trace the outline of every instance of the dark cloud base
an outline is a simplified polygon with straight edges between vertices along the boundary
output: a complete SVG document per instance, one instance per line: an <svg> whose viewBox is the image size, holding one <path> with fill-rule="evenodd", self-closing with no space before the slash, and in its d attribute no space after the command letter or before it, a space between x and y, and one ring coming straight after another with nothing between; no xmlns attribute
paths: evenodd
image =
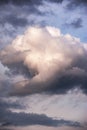
<svg viewBox="0 0 87 130"><path fill-rule="evenodd" d="M49 126L54 127L63 126L78 127L82 127L82 125L78 122L67 120L59 119L61 120L54 119L43 114L28 113L20 112L18 113L10 111L9 108L13 109L12 108L18 109L16 108L22 109L23 106L20 106L22 105L16 102L14 103L10 103L3 100L0 100L0 127L3 128L5 126L22 126L37 125Z"/></svg>
<svg viewBox="0 0 87 130"><path fill-rule="evenodd" d="M2 123L1 124L2 128L4 126L22 126L37 125L49 126L54 127L66 126L75 127L82 127L82 125L78 122L71 121L60 119L62 120L57 120L42 114L42 115L30 113L31 114L21 113L15 113L8 111L4 111L4 118L5 118L3 123ZM4 120L0 121L2 122L2 121Z"/></svg>
<svg viewBox="0 0 87 130"><path fill-rule="evenodd" d="M39 125L50 126L55 127L65 125L66 126L77 127L81 127L80 123L78 122L69 121L61 119L62 120L57 120L50 118L52 117L48 117L45 115L32 114L20 113L14 113L9 112L5 113L8 114L4 117L7 119L7 122L1 125L4 126L8 125L17 126L22 126L35 125Z"/></svg>

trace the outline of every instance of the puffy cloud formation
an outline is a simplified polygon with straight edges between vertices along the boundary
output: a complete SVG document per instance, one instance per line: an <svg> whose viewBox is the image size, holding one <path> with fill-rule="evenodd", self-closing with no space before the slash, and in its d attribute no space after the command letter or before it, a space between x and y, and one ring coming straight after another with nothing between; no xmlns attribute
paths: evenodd
<svg viewBox="0 0 87 130"><path fill-rule="evenodd" d="M48 27L29 27L29 28L24 34L24 35L19 36L13 41L11 45L8 46L0 51L0 57L1 63L5 66L9 68L9 72L5 73L12 76L12 81L10 81L12 85L12 89L10 93L10 94L15 95L23 95L37 93L43 92L50 93L66 93L67 91L76 87L78 87L82 89L84 93L87 93L87 88L86 90L87 82L87 51L86 47L82 44L78 38L73 37L68 34L65 35L61 34L60 30L56 28L46 26Z"/></svg>

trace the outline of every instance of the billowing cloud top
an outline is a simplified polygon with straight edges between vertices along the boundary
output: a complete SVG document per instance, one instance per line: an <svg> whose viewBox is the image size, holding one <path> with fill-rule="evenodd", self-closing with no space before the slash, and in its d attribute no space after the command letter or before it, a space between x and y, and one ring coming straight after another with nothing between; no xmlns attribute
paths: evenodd
<svg viewBox="0 0 87 130"><path fill-rule="evenodd" d="M48 27L38 27L34 26L36 27L29 27L27 31L22 35L17 37L12 43L12 44L6 47L0 51L0 58L1 62L4 66L8 66L9 72L5 73L10 75L13 76L9 78L9 81L12 87L10 88L12 88L9 93L13 95L23 95L37 93L43 92L50 93L66 93L67 91L76 87L78 87L82 89L84 93L87 93L87 88L86 90L87 82L87 50L84 44L80 42L80 40L68 34L65 35L61 34L60 30L56 28L47 26Z"/></svg>

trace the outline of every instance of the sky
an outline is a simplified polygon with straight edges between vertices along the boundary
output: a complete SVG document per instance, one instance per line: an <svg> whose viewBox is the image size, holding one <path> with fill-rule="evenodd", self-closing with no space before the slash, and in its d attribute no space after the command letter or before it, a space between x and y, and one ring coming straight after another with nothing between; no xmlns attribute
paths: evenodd
<svg viewBox="0 0 87 130"><path fill-rule="evenodd" d="M0 0L0 130L64 130L86 130L87 128L87 71L87 23L87 0Z"/></svg>

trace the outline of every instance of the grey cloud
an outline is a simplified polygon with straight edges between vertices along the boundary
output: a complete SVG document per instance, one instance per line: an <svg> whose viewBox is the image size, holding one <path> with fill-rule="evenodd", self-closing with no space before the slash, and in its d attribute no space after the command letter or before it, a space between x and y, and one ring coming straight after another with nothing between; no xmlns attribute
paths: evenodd
<svg viewBox="0 0 87 130"><path fill-rule="evenodd" d="M14 130L9 128L4 128L0 127L0 130Z"/></svg>
<svg viewBox="0 0 87 130"><path fill-rule="evenodd" d="M64 1L62 0L47 0L50 2L58 3L62 3Z"/></svg>
<svg viewBox="0 0 87 130"><path fill-rule="evenodd" d="M82 73L81 75L77 74L69 73L69 70L66 71L68 71L68 75L67 72L64 74L62 74L62 75L59 79L55 78L54 83L51 84L51 85L52 91L49 87L49 92L54 93L58 94L56 93L60 94L63 93L61 94L67 93L67 91L71 90L76 88L76 87L80 89L86 94L87 94L87 87L86 89L87 83L87 75L85 74L83 75ZM52 88L53 85L55 87ZM58 80L60 81L57 81Z"/></svg>
<svg viewBox="0 0 87 130"><path fill-rule="evenodd" d="M4 1L0 0L0 5L9 4L20 5L18 6L24 5L28 5L26 4L33 5L40 5L42 2L42 0L36 0L38 1L34 0L24 0L26 1L22 0L18 1L19 0L2 0Z"/></svg>
<svg viewBox="0 0 87 130"><path fill-rule="evenodd" d="M21 1L15 0L4 0L2 1L0 0L0 5L9 4L9 3L12 4L20 6L23 5L27 5L27 4L31 6L35 6L42 5L43 4L43 0L36 0L38 1L34 0L24 0L26 1L20 0ZM64 0L47 0L49 2L60 3Z"/></svg>
<svg viewBox="0 0 87 130"><path fill-rule="evenodd" d="M6 97L1 97L1 100L0 100L0 113L1 111L8 111L9 108L15 108L15 109L18 109L19 108L19 109L24 109L25 108L25 106L23 106L24 105L19 102L17 100L13 102L10 102L9 100L5 101L3 98L6 98ZM8 97L7 98L8 98Z"/></svg>
<svg viewBox="0 0 87 130"><path fill-rule="evenodd" d="M12 112L9 110L8 109L10 106L11 108L15 107L15 104L11 105L9 103L1 102L0 100L0 123L3 129L4 126L12 125L10 126L22 126L35 125L39 125L50 126L54 127L61 126L65 126L78 127L82 127L82 125L78 122L77 122L66 120L61 119L61 120L54 119L43 114L39 115L41 114L27 113L19 112L21 113Z"/></svg>
<svg viewBox="0 0 87 130"><path fill-rule="evenodd" d="M15 52L16 51L12 48L10 48L8 47L10 51L9 53L7 48L5 51L7 51L8 54L3 54L5 55L1 56L1 60L3 64L3 65L7 66L10 70L11 71L5 71L5 74L9 76L20 74L20 75L24 75L26 77L31 78L37 74L38 74L38 70L31 69L27 69L29 68L23 64L25 63L23 63L25 55L28 55L26 54L32 51L30 50L24 51L23 53L19 51ZM12 61L14 58L14 62ZM16 64L15 62L16 60Z"/></svg>
<svg viewBox="0 0 87 130"><path fill-rule="evenodd" d="M2 98L4 97L0 97L0 126L3 126L11 124L10 123L9 121L8 123L7 117L9 117L9 114L7 114L11 112L9 110L10 108L13 109L11 108L18 109L23 109L26 107L24 107L22 103L22 106L19 102L15 101L15 102L6 101ZM5 97L6 99L6 94ZM8 97L7 96L7 98L8 98Z"/></svg>
<svg viewBox="0 0 87 130"><path fill-rule="evenodd" d="M4 79L2 80L0 80L0 97L3 97L4 95L7 96L9 92L9 90L11 90L12 85L8 80Z"/></svg>
<svg viewBox="0 0 87 130"><path fill-rule="evenodd" d="M30 5L29 8L26 4L26 7L15 7L17 6L12 7L12 5L7 5L9 6L1 7L1 8L0 24L3 26L5 26L5 24L9 24L16 28L17 27L21 27L25 28L23 27L30 25L28 24L33 24L34 21L33 21L30 16L30 19L27 19L27 17L31 14L33 14L38 15L36 14L40 15L40 14L39 10L35 7L36 8L32 8ZM25 15L21 16L22 12L24 14ZM10 12L9 10L10 7ZM4 11L3 9L4 7Z"/></svg>
<svg viewBox="0 0 87 130"><path fill-rule="evenodd" d="M25 66L24 67L23 62L20 62L11 64L6 65L8 66L9 69L10 67L10 72L8 71L7 70L5 74L9 76L20 74L18 75L22 75L27 78L31 78L35 76L37 73L38 75L38 71L37 70L29 69Z"/></svg>
<svg viewBox="0 0 87 130"><path fill-rule="evenodd" d="M19 0L21 1L16 0L18 1L14 0L8 0L8 4L7 5L5 1L4 3L6 4L2 4L0 7L1 16L0 16L2 20L2 21L6 22L7 20L7 23L10 19L12 23L16 22L17 25L17 21L19 24L20 19L22 23L26 22L27 21L27 17L32 14L38 16L36 15L41 15L42 13L38 10L38 6L43 2L41 1L34 1L36 0L32 1L34 0L26 1L28 0L23 1ZM20 16L23 15L23 17ZM29 21L31 21L30 18ZM10 11L9 9L10 7Z"/></svg>
<svg viewBox="0 0 87 130"><path fill-rule="evenodd" d="M32 0L27 1L29 0L22 1L24 0L17 1L19 0L2 0L4 1L0 1L0 6L1 4L0 9L0 24L4 27L7 23L12 25L14 27L23 27L23 29L26 25L28 26L29 24L33 24L34 20L35 19L32 19L30 15L32 14L38 16L36 15L41 15L42 13L38 10L38 6L43 2L39 0L38 1ZM26 18L30 17L29 18L29 19Z"/></svg>
<svg viewBox="0 0 87 130"><path fill-rule="evenodd" d="M45 115L33 114L19 113L20 114L15 113L11 113L10 115L9 113L9 118L11 118L7 120L9 120L9 123L11 119L11 124L18 126L34 125L39 125L50 126L54 126L55 127L65 125L66 126L77 127L81 127L80 123L78 122L76 122L64 120L61 119L61 120L52 119L52 118ZM17 119L15 122L15 117Z"/></svg>
<svg viewBox="0 0 87 130"><path fill-rule="evenodd" d="M46 82L42 83L29 83L29 81L28 80L24 80L16 83L15 85L14 83L14 88L15 88L13 92L12 90L9 94L12 96L24 96L30 94L40 93L53 94L66 94L69 90L73 90L73 89L77 88L82 90L84 94L87 94L87 74L82 72L77 74L77 71L76 73L70 72L69 71L67 68L66 72L61 73L61 74L60 78L58 75L60 74L56 73L56 75L54 77ZM20 89L17 88L22 86L23 83L25 86L24 88L20 90Z"/></svg>
<svg viewBox="0 0 87 130"><path fill-rule="evenodd" d="M6 19L6 24L7 23L11 24L16 27L17 26L24 26L28 25L28 20L24 18L19 18L16 16L11 15L6 17L5 16L5 20L3 20L4 23Z"/></svg>
<svg viewBox="0 0 87 130"><path fill-rule="evenodd" d="M43 14L39 11L38 6L43 2L41 1L34 1L36 0L32 1L33 0L29 1L25 0L26 1L17 1L13 0L13 2L10 0L0 0L0 33L1 31L0 40L1 38L0 42L1 44L0 48L1 48L6 45L4 44L9 44L12 40L14 38L19 34L21 33L22 34L26 27L30 25L39 24L37 18L37 17L42 15ZM32 16L33 14L33 18Z"/></svg>
<svg viewBox="0 0 87 130"><path fill-rule="evenodd" d="M78 29L84 26L82 24L82 20L83 19L79 18L77 19L76 19L69 23L65 23L64 26L67 27L71 27L77 29Z"/></svg>
<svg viewBox="0 0 87 130"><path fill-rule="evenodd" d="M78 7L83 6L81 7L86 7L87 3L87 1L85 0L73 0L69 1L69 3L67 5L67 9L72 10Z"/></svg>

